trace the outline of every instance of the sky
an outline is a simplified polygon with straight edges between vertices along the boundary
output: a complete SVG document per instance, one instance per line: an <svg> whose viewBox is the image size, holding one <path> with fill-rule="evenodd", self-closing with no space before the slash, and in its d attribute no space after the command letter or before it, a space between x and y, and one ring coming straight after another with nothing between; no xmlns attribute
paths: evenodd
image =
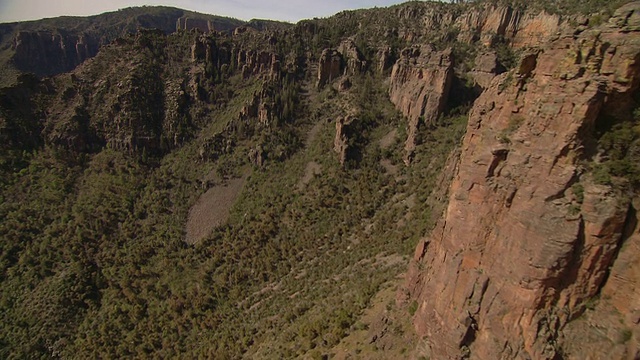
<svg viewBox="0 0 640 360"><path fill-rule="evenodd" d="M127 7L147 5L162 5L171 6L203 13L232 17L244 20L249 20L255 18L279 20L293 22L308 18L329 16L343 10L387 6L404 2L409 0L254 0L0 0L0 23L7 22L31 20L65 15L80 16L94 15Z"/></svg>

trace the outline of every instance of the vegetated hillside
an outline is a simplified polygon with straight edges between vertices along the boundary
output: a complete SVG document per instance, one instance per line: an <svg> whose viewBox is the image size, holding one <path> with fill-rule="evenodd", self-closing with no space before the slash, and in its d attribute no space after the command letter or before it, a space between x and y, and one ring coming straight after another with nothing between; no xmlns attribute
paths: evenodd
<svg viewBox="0 0 640 360"><path fill-rule="evenodd" d="M118 38L72 71L48 79L22 74L12 86L0 89L0 250L0 344L2 358L188 357L239 358L279 358L331 356L465 358L583 358L580 336L594 337L594 353L633 357L637 350L636 243L637 174L638 2L609 13L588 16L482 2L463 4L413 2L384 9L353 11L265 31L248 26L229 32L141 30ZM397 305L388 299L417 248ZM527 254L537 255L531 274L513 264L528 262ZM577 240L557 240L554 236L575 231ZM412 316L419 336L406 328ZM483 250L494 246L510 255Z"/></svg>

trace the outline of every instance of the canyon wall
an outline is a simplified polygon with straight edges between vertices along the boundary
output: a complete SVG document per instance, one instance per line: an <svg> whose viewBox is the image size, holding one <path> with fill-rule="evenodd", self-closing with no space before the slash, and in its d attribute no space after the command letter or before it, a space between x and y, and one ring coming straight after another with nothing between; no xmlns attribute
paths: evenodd
<svg viewBox="0 0 640 360"><path fill-rule="evenodd" d="M78 35L64 34L47 31L39 31L33 32L25 31L21 31L14 37L11 48L14 51L13 60L17 68L23 71L32 71L39 75L54 74L69 71L87 59L96 55L98 48L105 44L100 40L84 34Z"/></svg>
<svg viewBox="0 0 640 360"><path fill-rule="evenodd" d="M475 358L480 359L637 358L638 317L637 258L638 235L636 209L639 203L618 187L594 180L588 164L599 161L595 145L596 129L602 119L629 117L640 80L640 3L636 2L619 9L608 24L576 34L568 33L525 55L518 68L498 76L474 104L449 193L449 204L433 232L418 245L399 300L417 304L414 324L428 355L435 359ZM620 342L613 339L604 346L575 346L568 355L562 341L572 336L587 339L608 326L628 329ZM599 293L601 306L612 307L607 321L575 327ZM514 35L519 45L529 42Z"/></svg>

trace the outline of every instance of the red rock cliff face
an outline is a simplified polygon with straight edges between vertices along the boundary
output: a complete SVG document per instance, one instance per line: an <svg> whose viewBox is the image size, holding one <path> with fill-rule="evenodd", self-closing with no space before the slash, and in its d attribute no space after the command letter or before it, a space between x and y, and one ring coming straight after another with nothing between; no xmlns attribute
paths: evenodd
<svg viewBox="0 0 640 360"><path fill-rule="evenodd" d="M424 35L430 37L437 33L443 35L443 30L458 29L457 39L462 42L472 42L479 41L486 45L490 44L500 39L505 40L516 47L535 45L547 40L566 28L570 27L569 23L575 20L544 12L535 12L517 9L507 6L500 6L488 4L480 5L468 11L460 13L442 4L429 3L422 6L409 5L400 7L395 11L398 17L408 22L415 22L423 25L417 34L414 28L399 29L399 33L405 40L412 41Z"/></svg>
<svg viewBox="0 0 640 360"><path fill-rule="evenodd" d="M389 94L391 100L400 111L409 119L408 136L405 144L406 156L404 161L408 164L411 160L415 146L415 138L420 121L430 124L435 123L440 113L444 110L449 93L453 74L453 59L450 49L439 53L429 45L418 48L416 47L403 50L402 54L394 66L391 74Z"/></svg>
<svg viewBox="0 0 640 360"><path fill-rule="evenodd" d="M403 19L411 19L424 23L423 31L428 37L445 29L458 29L458 41L471 43L478 41L487 46L499 41L506 41L513 49L542 44L560 32L567 30L567 21L556 15L551 15L544 12L534 13L517 10L510 7L483 6L462 14L456 14L432 4L428 7L399 8L397 15ZM445 108L451 85L454 61L450 51L437 52L428 46L404 50L394 67L391 75L390 90L391 100L402 113L409 118L408 136L405 146L406 150L405 163L409 164L413 155L416 131L422 118L427 124L435 121ZM493 65L489 64L490 60L487 56L478 58L480 67L474 70L473 76L481 87L485 88L497 72L497 65L494 54ZM408 40L415 40L418 34L408 33L401 36Z"/></svg>
<svg viewBox="0 0 640 360"><path fill-rule="evenodd" d="M449 205L431 235L418 245L407 278L406 293L418 306L414 321L417 332L424 340L425 352L434 359L501 359L524 358L538 359L573 358L633 358L640 355L633 341L598 349L593 353L562 354L562 341L567 324L583 313L585 301L602 292L621 314L634 314L620 319L637 337L639 320L637 253L629 250L638 247L635 208L629 199L608 186L595 185L582 163L594 132L594 124L606 113L629 112L630 99L640 83L640 3L634 3L618 11L608 25L576 36L568 35L548 43L538 53L525 57L519 70L499 75L476 102L471 112L457 168L450 188ZM576 182L584 187L584 198L581 203L574 191Z"/></svg>

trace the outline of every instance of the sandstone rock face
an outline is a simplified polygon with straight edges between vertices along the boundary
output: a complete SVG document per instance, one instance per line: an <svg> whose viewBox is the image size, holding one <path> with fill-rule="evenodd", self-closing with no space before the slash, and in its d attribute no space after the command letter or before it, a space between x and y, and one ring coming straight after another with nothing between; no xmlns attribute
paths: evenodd
<svg viewBox="0 0 640 360"><path fill-rule="evenodd" d="M455 20L455 25L460 28L459 40L469 42L478 40L487 46L502 38L510 42L513 47L535 46L546 41L558 32L561 28L562 24L558 15L551 15L544 12L536 13L526 12L503 6L486 6L482 9L470 12Z"/></svg>
<svg viewBox="0 0 640 360"><path fill-rule="evenodd" d="M637 198L632 207L634 213L629 214L627 230L630 232L623 235L627 236L624 242L611 269L607 282L602 290L601 296L612 299L612 305L618 312L626 317L625 320L627 325L638 325L640 322L640 259L637 254L640 254L640 229L637 225L640 220L637 210L640 208L640 202ZM635 231L631 228L635 226Z"/></svg>
<svg viewBox="0 0 640 360"><path fill-rule="evenodd" d="M343 75L353 75L361 73L366 69L367 63L353 41L348 38L342 41L337 50L333 49L324 49L319 60L317 80L316 87L321 88L335 79Z"/></svg>
<svg viewBox="0 0 640 360"><path fill-rule="evenodd" d="M391 100L395 105L409 120L408 135L405 145L406 154L405 163L410 163L416 145L415 140L419 124L422 122L433 125L445 107L451 85L453 73L453 58L451 50L437 52L429 45L405 49L393 68L391 74L389 94Z"/></svg>
<svg viewBox="0 0 640 360"><path fill-rule="evenodd" d="M254 93L250 101L246 103L240 111L239 118L242 121L248 121L251 119L257 119L260 126L267 127L271 125L275 116L274 114L276 109L272 96L266 89L261 89L263 90Z"/></svg>
<svg viewBox="0 0 640 360"><path fill-rule="evenodd" d="M638 284L637 253L633 249L638 246L636 205L610 187L593 183L578 159L584 158L597 121L610 112L630 112L629 100L640 84L640 35L636 32L618 29L632 27L640 8L636 2L625 14L614 16L608 26L576 36L564 36L545 45L540 52L526 56L520 70L498 76L476 102L471 112L457 167L449 191L449 204L431 235L417 246L412 264L406 278L406 295L419 306L413 322L432 359L510 359L515 358L558 359L564 327L583 313L586 301L601 292L603 302L611 302L628 319L621 319L637 336L639 307L637 287L628 283ZM633 359L639 352L631 346L614 353ZM573 353L570 358L587 358L591 353ZM580 196L575 184L579 184L585 191ZM508 24L500 15L495 23ZM600 331L589 327L586 331Z"/></svg>
<svg viewBox="0 0 640 360"><path fill-rule="evenodd" d="M324 49L319 60L318 69L317 81L316 85L319 89L325 86L325 85L341 75L343 70L343 60L341 55L338 51L331 49Z"/></svg>
<svg viewBox="0 0 640 360"><path fill-rule="evenodd" d="M515 9L508 6L500 6L488 4L479 6L469 11L458 13L441 4L430 4L422 7L410 6L398 8L396 15L405 21L417 22L423 24L422 29L423 35L431 36L440 32L444 29L458 29L458 41L469 43L479 41L485 45L489 45L500 40L504 40L516 47L521 47L535 45L548 40L559 32L570 28L569 23L571 19L541 12L532 12L528 10ZM408 41L412 41L421 35L410 29L400 29L400 36Z"/></svg>
<svg viewBox="0 0 640 360"><path fill-rule="evenodd" d="M475 60L475 65L470 74L477 85L484 89L488 88L492 80L500 73L504 71L503 67L499 63L496 54L492 52L486 52L478 55Z"/></svg>
<svg viewBox="0 0 640 360"><path fill-rule="evenodd" d="M256 75L264 77L268 79L277 79L280 75L280 59L278 55L274 53L265 51L260 51L239 47L232 49L228 47L219 47L208 35L201 35L196 37L191 47L191 58L192 62L204 61L207 67L214 69L218 68L224 65L231 65L232 53L235 58L235 66L240 69L244 78Z"/></svg>

